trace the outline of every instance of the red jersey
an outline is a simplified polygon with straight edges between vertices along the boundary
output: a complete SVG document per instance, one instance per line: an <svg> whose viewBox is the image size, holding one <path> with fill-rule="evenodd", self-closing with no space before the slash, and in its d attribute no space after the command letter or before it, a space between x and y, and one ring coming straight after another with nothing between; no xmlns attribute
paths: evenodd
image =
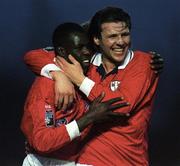
<svg viewBox="0 0 180 166"><path fill-rule="evenodd" d="M34 72L35 74L40 75L41 75L41 71L44 66L48 64L53 64L54 66L54 64L53 60L55 56L54 51L48 51L45 49L36 49L38 50L33 50L26 53L24 57L24 61L30 70Z"/></svg>
<svg viewBox="0 0 180 166"><path fill-rule="evenodd" d="M91 164L95 166L105 166L109 165L126 166L130 166L134 165L139 166L148 166L148 159L147 130L152 110L153 99L155 91L157 86L158 78L150 68L150 56L147 54L139 51L133 52L133 58L122 68L115 68L113 71L106 75L102 66L100 62L97 66L97 64L92 64L89 70L88 77L95 82L95 83L87 96L90 100L92 100L99 95L103 90L106 94L104 100L107 100L116 97L124 97L124 100L130 103L130 106L122 108L115 111L122 112L128 112L133 116L129 119L128 124L103 124L94 126L92 132L82 144L82 150L78 162L86 164ZM39 70L39 74L44 64L51 62L52 64L52 57L48 56L48 53L43 52L39 50L33 51L28 55L29 60L28 63L32 64L32 71L37 60L38 59L30 60L32 56L39 54ZM91 85L87 85L87 87Z"/></svg>
<svg viewBox="0 0 180 166"><path fill-rule="evenodd" d="M126 166L133 166L131 165L140 166L148 166L148 155L147 130L149 122L152 109L153 99L154 94L157 86L158 78L150 68L150 57L149 55L139 51L134 52L134 56L124 69L116 69L107 75L103 75L102 69L103 71L102 65L98 66L94 65L91 66L89 72L88 77L92 79L96 83L93 87L88 96L88 98L92 100L97 96L103 91L106 93L104 100L110 99L114 97L119 97L123 96L125 101L129 102L130 106L118 109L117 112L129 112L132 116L126 125L120 124L118 126L114 126L114 124L109 124L97 125L90 140L85 141L79 160L80 163L84 163L91 164L95 166L105 166L109 165Z"/></svg>
<svg viewBox="0 0 180 166"><path fill-rule="evenodd" d="M38 154L48 156L52 158L57 158L63 160L75 160L78 154L77 149L79 146L79 142L80 136L73 140L71 140L65 125L69 123L73 120L78 119L83 113L85 109L85 103L80 98L77 93L77 98L71 109L65 110L56 110L54 106L54 81L51 80L44 77L37 77L30 90L26 101L24 109L24 113L21 124L21 128L31 146L35 149Z"/></svg>

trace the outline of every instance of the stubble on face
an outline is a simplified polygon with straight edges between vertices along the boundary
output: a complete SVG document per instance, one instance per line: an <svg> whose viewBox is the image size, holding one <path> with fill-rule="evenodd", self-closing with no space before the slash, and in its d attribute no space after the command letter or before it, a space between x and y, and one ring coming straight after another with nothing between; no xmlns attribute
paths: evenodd
<svg viewBox="0 0 180 166"><path fill-rule="evenodd" d="M108 67L113 68L118 65L122 63L123 63L124 60L127 54L130 44L130 31L125 22L111 22L109 23L103 23L101 26L102 31L101 33L101 37L98 44L103 55L103 64Z"/></svg>

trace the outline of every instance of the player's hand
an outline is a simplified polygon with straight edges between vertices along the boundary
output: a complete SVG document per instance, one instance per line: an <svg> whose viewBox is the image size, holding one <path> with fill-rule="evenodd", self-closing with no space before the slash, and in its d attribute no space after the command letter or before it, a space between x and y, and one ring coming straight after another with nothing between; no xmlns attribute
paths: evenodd
<svg viewBox="0 0 180 166"><path fill-rule="evenodd" d="M119 120L120 122L122 119L124 120L129 118L130 114L128 113L124 113L114 112L114 110L125 107L129 105L129 103L125 102L121 102L124 100L121 98L115 98L102 102L103 99L105 94L104 93L100 93L102 94L95 99L94 99L92 103L90 104L89 111L86 112L84 116L77 121L78 126L80 131L82 131L87 125L95 123L101 123L115 121ZM122 103L119 103L120 102Z"/></svg>
<svg viewBox="0 0 180 166"><path fill-rule="evenodd" d="M65 110L70 107L73 102L73 101L75 97L75 93L74 86L69 79L65 76L63 72L55 71L57 72L51 72L51 74L55 82L55 105L59 111L60 109Z"/></svg>
<svg viewBox="0 0 180 166"><path fill-rule="evenodd" d="M113 98L109 100L105 101L102 102L103 99L105 94L104 93L100 93L102 94L95 99L94 99L89 108L89 112L88 110L87 115L90 119L93 119L93 123L103 122L110 119L113 121L114 119L121 118L129 117L129 113L126 113L114 112L114 110L124 107L128 106L130 104L126 102L121 102L124 100L121 97Z"/></svg>
<svg viewBox="0 0 180 166"><path fill-rule="evenodd" d="M72 63L73 64L68 63L65 59L61 57L57 57L57 60L56 61L58 66L63 70L65 74L72 82L78 86L80 86L85 77L83 71L83 70L80 64L73 56L69 55L69 59Z"/></svg>
<svg viewBox="0 0 180 166"><path fill-rule="evenodd" d="M164 61L160 54L152 51L148 52L151 54L151 59L150 66L151 64L151 69L154 70L155 73L158 74L162 72L164 67Z"/></svg>

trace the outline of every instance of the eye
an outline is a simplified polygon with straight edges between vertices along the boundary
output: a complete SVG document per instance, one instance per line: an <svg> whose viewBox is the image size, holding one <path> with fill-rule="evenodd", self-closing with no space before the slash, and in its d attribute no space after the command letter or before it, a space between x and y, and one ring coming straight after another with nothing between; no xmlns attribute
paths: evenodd
<svg viewBox="0 0 180 166"><path fill-rule="evenodd" d="M130 35L130 32L125 32L121 34L122 37L125 36L123 37L128 36Z"/></svg>
<svg viewBox="0 0 180 166"><path fill-rule="evenodd" d="M111 34L113 35L109 35L108 38L113 39L118 37L118 35L116 34Z"/></svg>

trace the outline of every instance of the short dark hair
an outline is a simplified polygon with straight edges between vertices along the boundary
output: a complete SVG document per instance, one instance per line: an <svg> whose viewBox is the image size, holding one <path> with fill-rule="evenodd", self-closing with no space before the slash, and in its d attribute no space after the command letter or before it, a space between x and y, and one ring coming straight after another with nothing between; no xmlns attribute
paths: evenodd
<svg viewBox="0 0 180 166"><path fill-rule="evenodd" d="M131 29L131 19L128 13L126 13L123 9L116 7L107 7L105 8L100 10L96 12L94 16L92 18L89 25L88 33L89 39L91 44L94 45L93 37L101 38L101 30L102 32L101 25L104 23L113 22L117 22L122 21L120 22L125 22L128 28Z"/></svg>
<svg viewBox="0 0 180 166"><path fill-rule="evenodd" d="M52 40L53 45L56 49L56 47L61 46L63 47L65 42L66 43L67 43L72 35L73 35L77 33L85 33L84 29L78 24L77 23L69 22L65 22L67 23L63 23L58 26L57 27L54 31L53 33Z"/></svg>
<svg viewBox="0 0 180 166"><path fill-rule="evenodd" d="M86 33L88 33L88 30L90 22L89 20L80 24L82 26Z"/></svg>

